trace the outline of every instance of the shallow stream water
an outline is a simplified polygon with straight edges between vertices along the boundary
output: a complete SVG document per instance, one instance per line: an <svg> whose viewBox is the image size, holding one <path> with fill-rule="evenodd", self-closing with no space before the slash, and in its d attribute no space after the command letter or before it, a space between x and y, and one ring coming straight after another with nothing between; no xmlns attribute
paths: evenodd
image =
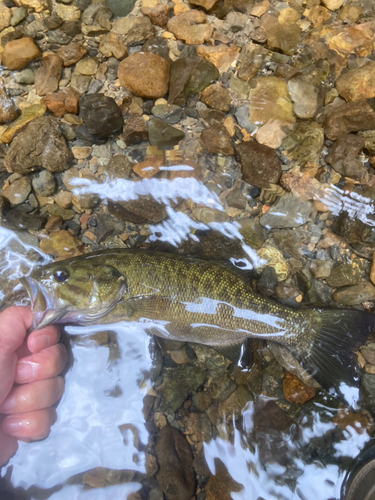
<svg viewBox="0 0 375 500"><path fill-rule="evenodd" d="M367 0L123 0L0 0L0 309L30 303L18 280L48 262L108 248L138 248L188 255L236 267L251 284L254 291L292 307L352 308L375 313L375 90L375 3ZM57 420L46 439L32 443L20 442L18 451L0 471L0 500L342 500L342 486L373 438L375 403L375 335L371 335L357 353L361 374L359 407L349 408L314 382L287 350L262 340L251 340L252 366L244 371L208 346L150 338L150 323L120 322L109 326L65 326L63 340L69 351L69 363L65 371L65 391L57 407Z"/></svg>

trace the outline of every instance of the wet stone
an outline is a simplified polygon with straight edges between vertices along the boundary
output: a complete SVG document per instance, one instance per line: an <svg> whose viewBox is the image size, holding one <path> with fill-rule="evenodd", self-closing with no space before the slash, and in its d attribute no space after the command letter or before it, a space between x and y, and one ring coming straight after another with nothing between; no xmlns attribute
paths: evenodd
<svg viewBox="0 0 375 500"><path fill-rule="evenodd" d="M181 58L173 62L171 66L170 81L168 103L170 104L183 105L187 99L203 90L209 85L219 78L219 73L216 67L210 62L198 57L189 57L185 58Z"/></svg>
<svg viewBox="0 0 375 500"><path fill-rule="evenodd" d="M32 184L33 189L38 195L46 197L51 195L54 193L56 186L56 182L53 174L47 170L43 170L37 177L33 179Z"/></svg>
<svg viewBox="0 0 375 500"><path fill-rule="evenodd" d="M345 241L350 244L365 242L372 234L372 230L368 224L366 224L356 217L351 217L345 210L339 214L332 227L332 228L336 233L345 238Z"/></svg>
<svg viewBox="0 0 375 500"><path fill-rule="evenodd" d="M179 409L183 403L192 392L197 390L204 382L206 378L206 373L205 369L197 366L193 366L189 364L185 364L172 369L164 370L164 379L161 385L156 388L157 392L163 396L160 402L159 409L161 411L173 412Z"/></svg>
<svg viewBox="0 0 375 500"><path fill-rule="evenodd" d="M176 430L166 426L157 435L155 450L159 465L159 470L156 475L157 480L166 497L167 500L190 500L194 493L195 489L195 476L193 466L193 457L190 447L183 434Z"/></svg>
<svg viewBox="0 0 375 500"><path fill-rule="evenodd" d="M336 82L336 88L341 96L348 102L364 99L370 99L375 97L375 92L373 84L375 76L375 62L369 61L368 63L358 68L353 69L341 75Z"/></svg>
<svg viewBox="0 0 375 500"><path fill-rule="evenodd" d="M312 162L315 163L319 161L320 154L323 148L324 142L324 132L322 127L315 121L305 121L297 123L286 139L282 142L282 147L286 152L287 158L301 166L308 162Z"/></svg>
<svg viewBox="0 0 375 500"><path fill-rule="evenodd" d="M168 124L157 118L152 118L148 124L148 133L150 144L156 146L160 149L165 150L172 149L183 139L185 135L183 131L176 128Z"/></svg>
<svg viewBox="0 0 375 500"><path fill-rule="evenodd" d="M335 140L348 133L375 129L375 113L369 103L372 101L361 100L348 103L343 103L330 109L325 113L324 124L324 132L327 138L331 140Z"/></svg>
<svg viewBox="0 0 375 500"><path fill-rule="evenodd" d="M210 476L205 488L206 500L230 500L233 498L231 494L233 492L239 492L243 490L243 486L232 478L227 469L221 460L215 457L215 475Z"/></svg>
<svg viewBox="0 0 375 500"><path fill-rule="evenodd" d="M265 241L267 236L267 232L259 223L254 220L250 219L245 219L240 222L241 226L239 231L243 237L243 242L252 248L256 249L260 249Z"/></svg>
<svg viewBox="0 0 375 500"><path fill-rule="evenodd" d="M202 11L193 9L175 16L170 19L167 24L168 30L174 34L178 39L183 40L188 44L195 45L202 44L211 37L213 29L211 25L206 22L207 20L206 15Z"/></svg>
<svg viewBox="0 0 375 500"><path fill-rule="evenodd" d="M233 45L230 47L224 44L220 44L213 46L207 46L203 45L199 46L197 52L198 56L202 57L207 60L213 63L222 74L228 70L237 58L240 51L240 48L235 45Z"/></svg>
<svg viewBox="0 0 375 500"><path fill-rule="evenodd" d="M113 23L112 32L118 35L123 35L124 43L131 46L140 44L144 42L155 34L155 30L148 17L126 17L117 19Z"/></svg>
<svg viewBox="0 0 375 500"><path fill-rule="evenodd" d="M170 9L168 5L154 5L156 6L149 7L145 6L144 8L142 5L141 11L143 14L148 16L153 24L162 28L166 28L165 27L170 17Z"/></svg>
<svg viewBox="0 0 375 500"><path fill-rule="evenodd" d="M68 67L76 63L81 59L87 54L87 49L80 43L71 43L57 50L56 53L60 58L62 60L65 67Z"/></svg>
<svg viewBox="0 0 375 500"><path fill-rule="evenodd" d="M41 66L35 74L35 88L37 95L42 96L52 92L54 92L58 89L59 83L61 77L62 65L62 61L57 55L53 54L49 54L43 57Z"/></svg>
<svg viewBox="0 0 375 500"><path fill-rule="evenodd" d="M137 52L121 62L118 69L118 75L121 85L132 92L135 95L149 99L155 99L164 96L168 91L170 65L168 61L156 54L148 52Z"/></svg>
<svg viewBox="0 0 375 500"><path fill-rule="evenodd" d="M43 98L42 103L46 105L49 110L57 117L61 117L68 113L73 114L77 114L78 112L79 94L74 90L70 87L68 87L56 93L49 93Z"/></svg>
<svg viewBox="0 0 375 500"><path fill-rule="evenodd" d="M27 68L15 74L15 81L21 84L30 85L34 83L35 79L35 77L34 73L31 69Z"/></svg>
<svg viewBox="0 0 375 500"><path fill-rule="evenodd" d="M2 217L2 225L7 228L13 230L28 230L37 231L41 229L45 222L45 218L28 213L23 209L24 205L20 205L7 211Z"/></svg>
<svg viewBox="0 0 375 500"><path fill-rule="evenodd" d="M229 192L226 200L229 206L243 210L246 208L246 199L242 192L240 188L236 188Z"/></svg>
<svg viewBox="0 0 375 500"><path fill-rule="evenodd" d="M110 9L114 16L119 17L124 17L128 15L133 9L135 2L135 0L106 0L105 5Z"/></svg>
<svg viewBox="0 0 375 500"><path fill-rule="evenodd" d="M224 416L228 420L234 417L237 420L241 415L244 408L248 402L253 401L253 395L245 385L239 385L229 398L222 402L220 402L218 408L220 416L226 415Z"/></svg>
<svg viewBox="0 0 375 500"><path fill-rule="evenodd" d="M326 278L330 275L332 268L332 262L319 259L314 259L309 265L310 270L312 274L315 278L321 279L325 279Z"/></svg>
<svg viewBox="0 0 375 500"><path fill-rule="evenodd" d="M56 204L52 204L54 205L47 205L45 208L45 212L52 216L56 216L61 217L64 221L73 219L76 213L74 210L72 210L66 209L61 207Z"/></svg>
<svg viewBox="0 0 375 500"><path fill-rule="evenodd" d="M346 177L350 177L354 179L363 179L367 171L359 157L365 145L365 141L362 137L349 134L336 140L332 146L330 152L326 158L326 162L332 166L335 170L337 172Z"/></svg>
<svg viewBox="0 0 375 500"><path fill-rule="evenodd" d="M344 263L337 266L333 268L329 276L326 281L329 286L334 287L340 287L358 284L361 280L361 269L357 263L353 262L349 264Z"/></svg>
<svg viewBox="0 0 375 500"><path fill-rule="evenodd" d="M193 217L199 221L205 224L209 224L213 222L229 222L230 218L228 215L221 211L212 208L206 207L202 207L198 208L194 208L192 212Z"/></svg>
<svg viewBox="0 0 375 500"><path fill-rule="evenodd" d="M219 125L203 130L201 134L201 139L204 146L206 150L214 154L222 154L226 156L232 155L234 154L234 150L231 142L231 138L225 127L223 125Z"/></svg>
<svg viewBox="0 0 375 500"><path fill-rule="evenodd" d="M288 372L286 372L283 381L283 394L286 400L292 403L304 404L307 401L313 398L316 394L316 388L308 387L295 376Z"/></svg>
<svg viewBox="0 0 375 500"><path fill-rule="evenodd" d="M4 50L1 55L1 64L7 68L11 70L18 70L24 68L31 60L39 58L41 56L41 52L38 46L33 39L26 37L11 41L4 46Z"/></svg>
<svg viewBox="0 0 375 500"><path fill-rule="evenodd" d="M100 138L106 137L118 131L122 128L124 122L121 111L113 99L102 94L95 94L81 97L79 104L80 110L80 117L90 133Z"/></svg>
<svg viewBox="0 0 375 500"><path fill-rule="evenodd" d="M8 95L6 91L5 87L1 86L0 89L0 124L10 122L16 120L19 115L19 112L16 107L12 99Z"/></svg>
<svg viewBox="0 0 375 500"><path fill-rule="evenodd" d="M281 166L280 161L275 151L268 147L257 143L254 141L250 141L246 142L243 142L236 147L236 152L240 160L243 177L244 181L255 186L268 188L271 183L277 184L281 175Z"/></svg>
<svg viewBox="0 0 375 500"><path fill-rule="evenodd" d="M271 119L276 119L293 123L296 121L293 113L293 104L288 91L286 82L283 80L274 76L268 76L266 77L260 77L256 79L256 86L250 91L250 122L263 125Z"/></svg>
<svg viewBox="0 0 375 500"><path fill-rule="evenodd" d="M115 216L125 221L137 224L157 223L166 218L167 214L165 207L149 195L145 196L139 196L136 200L132 200L121 202L108 201L108 211Z"/></svg>
<svg viewBox="0 0 375 500"><path fill-rule="evenodd" d="M260 222L264 227L273 229L292 228L298 227L306 223L310 215L312 206L310 202L300 200L292 195L286 194L279 199L261 218Z"/></svg>
<svg viewBox="0 0 375 500"><path fill-rule="evenodd" d="M130 115L123 129L123 138L127 146L133 145L139 143L139 142L148 140L148 133L147 126L142 116L136 115Z"/></svg>
<svg viewBox="0 0 375 500"><path fill-rule="evenodd" d="M277 18L270 14L267 13L262 16L262 26L266 33L267 41L267 45L272 49L279 49L285 54L290 55L294 54L300 41L301 34L301 30L297 24L290 24L280 23Z"/></svg>
<svg viewBox="0 0 375 500"><path fill-rule="evenodd" d="M67 258L82 254L84 250L84 246L81 241L74 237L67 231L63 230L51 233L48 237L41 239L40 249L43 252L51 255L55 258Z"/></svg>
<svg viewBox="0 0 375 500"><path fill-rule="evenodd" d="M154 116L159 119L166 123L171 124L175 124L179 122L182 116L182 107L171 104L158 104L153 107L151 111Z"/></svg>
<svg viewBox="0 0 375 500"><path fill-rule="evenodd" d="M294 103L293 109L295 113L299 118L306 119L313 118L317 112L318 104L318 94L315 88L311 83L300 81L297 79L293 79L288 82L287 87L292 99Z"/></svg>
<svg viewBox="0 0 375 500"><path fill-rule="evenodd" d="M244 129L249 133L251 134L256 130L257 126L249 120L249 110L248 106L239 106L235 111L235 116L240 127Z"/></svg>
<svg viewBox="0 0 375 500"><path fill-rule="evenodd" d="M375 300L375 287L371 283L367 282L361 282L360 284L339 289L333 295L333 299L334 301L347 306L352 305L358 305L364 302L368 301Z"/></svg>
<svg viewBox="0 0 375 500"><path fill-rule="evenodd" d="M110 178L119 179L129 179L132 171L132 166L125 156L121 155L116 155L111 158L108 164L100 168L100 173L104 173L106 175Z"/></svg>
<svg viewBox="0 0 375 500"><path fill-rule="evenodd" d="M12 205L18 205L24 203L31 191L31 180L27 177L21 177L20 179L16 180L6 189L2 191L2 195L7 198Z"/></svg>
<svg viewBox="0 0 375 500"><path fill-rule="evenodd" d="M9 171L25 174L44 168L52 172L61 172L65 170L69 167L72 160L72 155L66 144L65 138L60 131L58 122L54 118L48 117L41 117L30 122L27 126L13 141L5 158L5 164Z"/></svg>
<svg viewBox="0 0 375 500"><path fill-rule="evenodd" d="M229 92L227 88L224 87L218 83L214 83L213 85L210 85L206 88L200 93L200 97L201 101L205 103L209 108L218 109L218 110L226 112L230 110L232 102L232 99Z"/></svg>

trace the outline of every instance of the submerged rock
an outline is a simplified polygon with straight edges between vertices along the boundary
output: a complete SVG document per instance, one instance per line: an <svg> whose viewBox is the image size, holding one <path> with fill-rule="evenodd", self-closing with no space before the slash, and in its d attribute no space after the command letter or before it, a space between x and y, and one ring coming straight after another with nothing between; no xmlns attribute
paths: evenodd
<svg viewBox="0 0 375 500"><path fill-rule="evenodd" d="M24 68L31 60L39 58L41 55L41 50L31 37L26 37L10 41L4 46L4 50L1 55L1 64L10 70L18 70Z"/></svg>
<svg viewBox="0 0 375 500"><path fill-rule="evenodd" d="M71 152L68 148L64 137L59 128L59 125L56 119L51 117L42 117L34 120L14 139L5 158L4 162L7 168L11 172L17 172L23 174L27 174L36 170L43 168L53 172L61 172L65 170L70 166L73 156Z"/></svg>
<svg viewBox="0 0 375 500"><path fill-rule="evenodd" d="M219 78L219 73L216 67L210 62L198 57L187 57L178 59L172 63L171 67L168 103L170 104L183 105L187 99L203 90L209 85Z"/></svg>
<svg viewBox="0 0 375 500"><path fill-rule="evenodd" d="M250 112L249 116L252 123L263 125L272 119L282 120L287 122L294 123L295 119L293 112L293 104L287 89L287 83L283 80L274 76L266 76L255 79L256 85L250 92Z"/></svg>
<svg viewBox="0 0 375 500"><path fill-rule="evenodd" d="M318 163L324 143L324 132L322 127L315 121L304 121L296 124L282 144L282 148L286 150L286 154L289 159L301 166L308 162Z"/></svg>
<svg viewBox="0 0 375 500"><path fill-rule="evenodd" d="M122 201L116 201L108 200L108 212L125 221L137 224L156 223L161 222L167 215L165 206L159 203L151 196L147 195L148 196L139 196L136 200Z"/></svg>
<svg viewBox="0 0 375 500"><path fill-rule="evenodd" d="M53 232L47 237L42 239L40 246L41 251L54 257L60 259L67 258L82 254L84 251L84 246L82 242L73 236L67 231L61 230L62 231Z"/></svg>
<svg viewBox="0 0 375 500"><path fill-rule="evenodd" d="M247 142L243 142L236 147L236 152L239 157L244 181L259 187L268 188L271 183L277 184L281 175L281 165L278 157L274 150L266 146L259 144L254 141L249 141Z"/></svg>
<svg viewBox="0 0 375 500"><path fill-rule="evenodd" d="M347 306L358 305L364 302L369 301L375 300L375 287L371 283L367 282L361 282L360 284L339 289L333 295L333 299L334 301Z"/></svg>
<svg viewBox="0 0 375 500"><path fill-rule="evenodd" d="M113 98L100 94L82 96L79 103L80 109L80 117L90 133L100 138L108 136L120 130L123 126L124 122L120 108L117 105Z"/></svg>
<svg viewBox="0 0 375 500"><path fill-rule="evenodd" d="M185 135L183 131L172 126L168 124L163 121L156 118L152 118L149 122L148 127L148 132L149 140L151 144L156 146L160 149L165 150L172 149L183 139Z"/></svg>
<svg viewBox="0 0 375 500"><path fill-rule="evenodd" d="M273 229L294 228L298 227L306 223L310 215L312 207L311 203L308 201L303 201L291 195L287 194L278 199L279 200L261 217L260 222L264 227Z"/></svg>
<svg viewBox="0 0 375 500"><path fill-rule="evenodd" d="M234 154L234 150L231 142L231 138L225 127L223 125L219 125L208 128L202 131L201 135L201 139L206 150L214 154L218 154L220 153L227 156Z"/></svg>
<svg viewBox="0 0 375 500"><path fill-rule="evenodd" d="M11 142L17 133L19 133L27 124L36 119L44 115L47 110L46 106L41 104L36 104L23 109L20 116L12 123L9 126L4 132L1 137L1 141L7 144Z"/></svg>
<svg viewBox="0 0 375 500"><path fill-rule="evenodd" d="M168 22L167 25L168 30L172 32L178 39L183 40L188 44L195 45L202 44L211 37L213 31L213 27L205 21L207 21L206 15L201 10L192 9L172 17Z"/></svg>
<svg viewBox="0 0 375 500"><path fill-rule="evenodd" d="M351 70L341 75L336 82L336 88L340 95L348 102L364 99L370 99L375 97L375 91L373 83L375 76L375 61L369 61L368 63L360 67Z"/></svg>
<svg viewBox="0 0 375 500"><path fill-rule="evenodd" d="M120 64L118 70L118 75L121 85L132 92L135 95L149 99L155 99L164 96L168 91L170 65L168 61L156 54L148 52L138 52L123 60Z"/></svg>
<svg viewBox="0 0 375 500"><path fill-rule="evenodd" d="M165 426L158 434L156 441L155 451L159 465L159 471L155 474L160 487L168 500L190 500L195 491L195 475L193 467L193 458L190 446L182 433L175 429Z"/></svg>
<svg viewBox="0 0 375 500"><path fill-rule="evenodd" d="M61 79L62 63L61 59L55 54L49 54L43 57L42 64L38 70L35 74L35 88L37 95L42 96L54 92L58 89L60 80Z"/></svg>
<svg viewBox="0 0 375 500"><path fill-rule="evenodd" d="M371 130L375 129L375 113L372 106L375 105L371 100L360 100L347 103L342 103L331 108L325 112L324 125L324 132L327 138L331 140L335 140L344 135L353 132Z"/></svg>
<svg viewBox="0 0 375 500"><path fill-rule="evenodd" d="M365 141L362 137L349 134L336 140L332 146L330 152L326 158L326 162L332 166L337 172L346 177L350 177L354 179L363 179L367 171L359 157L365 145Z"/></svg>
<svg viewBox="0 0 375 500"><path fill-rule="evenodd" d="M8 95L4 86L0 86L0 124L16 120L19 115L19 112L16 107L12 99Z"/></svg>

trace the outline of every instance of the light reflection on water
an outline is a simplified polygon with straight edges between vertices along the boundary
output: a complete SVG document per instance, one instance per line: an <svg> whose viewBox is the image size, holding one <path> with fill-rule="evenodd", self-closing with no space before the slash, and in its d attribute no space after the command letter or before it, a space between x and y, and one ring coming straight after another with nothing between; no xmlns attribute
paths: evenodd
<svg viewBox="0 0 375 500"><path fill-rule="evenodd" d="M133 323L119 323L115 325L107 325L106 329L115 332L121 357L109 362L107 347L99 346L93 341L72 342L73 365L66 376L66 390L57 409L57 421L47 439L36 443L21 443L18 452L1 475L7 474L12 486L27 489L33 486L43 489L64 485L60 491L56 491L48 497L54 500L77 499L103 500L111 497L124 498L140 489L140 484L135 482L86 491L82 485L65 484L72 476L99 466L116 469L127 469L145 473L145 454L136 448L131 430L121 432L119 427L129 423L136 427L141 442L147 445L148 435L142 410L144 397L152 384L145 377L152 364L148 348L149 338L144 330L150 326ZM219 458L226 466L231 476L244 487L241 492L232 493L233 500L254 498L295 500L326 500L339 497L345 471L336 464L341 457L355 458L370 437L365 429L348 426L334 445L333 463L326 463L323 459L307 462L304 454L305 446L314 439L324 436L335 428L335 423L321 421L319 404L311 406L310 415L300 422L298 437L279 433L287 448L287 456L293 461L295 478L292 486L281 479L287 472L287 467L274 462L263 464L257 443L250 443L253 430L254 403L249 402L243 410L243 427L240 431L234 425L234 437L226 439L219 437L204 444L206 460L211 473L215 474L215 458ZM193 179L177 179L170 181L151 179L140 182L119 181L82 187L83 180L79 179L80 186L75 193L96 192L105 198L110 191L112 200L136 199L138 195L151 194L158 201L167 205L168 219L161 224L150 226L151 234L150 240L160 239L176 246L187 237L198 239L191 230L211 228L230 238L242 239L239 222L202 224L194 221L185 214L172 209L169 203L183 197L219 210L223 209L218 196ZM24 244L10 231L0 227L0 250L1 254L0 277L12 280L31 272L35 265L45 263L50 259L44 255L38 264L27 257L27 252L40 250ZM371 212L361 210L365 200L350 196L334 187L323 201L335 212L341 210L352 210L366 218ZM242 242L242 247L251 262L244 260L248 268L257 267L263 263L254 250ZM104 330L100 327L66 327L69 334L89 335ZM276 434L270 433L268 438L271 442Z"/></svg>

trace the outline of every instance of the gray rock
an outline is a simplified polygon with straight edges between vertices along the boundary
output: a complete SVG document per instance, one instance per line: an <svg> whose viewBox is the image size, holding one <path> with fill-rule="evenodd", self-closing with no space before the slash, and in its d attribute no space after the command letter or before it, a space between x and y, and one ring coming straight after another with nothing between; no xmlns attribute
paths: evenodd
<svg viewBox="0 0 375 500"><path fill-rule="evenodd" d="M133 9L135 4L135 0L106 0L106 5L116 17L124 17L128 15Z"/></svg>
<svg viewBox="0 0 375 500"><path fill-rule="evenodd" d="M152 118L148 124L148 130L149 140L151 144L156 146L160 149L165 150L169 150L174 148L185 136L184 132L168 124L157 118Z"/></svg>
<svg viewBox="0 0 375 500"><path fill-rule="evenodd" d="M261 218L260 222L263 227L274 229L295 228L300 226L306 223L310 215L312 206L310 202L300 200L292 195L286 194L279 199Z"/></svg>
<svg viewBox="0 0 375 500"><path fill-rule="evenodd" d="M157 105L153 107L151 111L154 116L159 119L166 123L171 124L175 124L179 122L182 116L182 109L180 106L169 104L164 105Z"/></svg>
<svg viewBox="0 0 375 500"><path fill-rule="evenodd" d="M363 179L367 171L359 157L365 145L365 139L362 137L349 134L337 139L332 146L330 153L326 156L326 162L332 166L337 172L344 176L353 178L354 179Z"/></svg>
<svg viewBox="0 0 375 500"><path fill-rule="evenodd" d="M15 80L17 83L31 85L35 82L35 77L34 73L31 69L27 68L15 74Z"/></svg>
<svg viewBox="0 0 375 500"><path fill-rule="evenodd" d="M47 170L43 170L34 180L33 178L32 185L34 190L38 195L46 197L51 195L54 193L56 186L56 182L53 174Z"/></svg>
<svg viewBox="0 0 375 500"><path fill-rule="evenodd" d="M146 196L140 196L135 200L123 201L115 202L111 200L108 200L108 211L115 216L122 220L136 224L156 223L160 222L168 216L164 205L157 202L154 198L149 195Z"/></svg>
<svg viewBox="0 0 375 500"><path fill-rule="evenodd" d="M333 268L330 274L326 280L328 285L332 287L340 287L354 285L358 284L361 280L361 270L359 266L354 262L349 264L343 263Z"/></svg>
<svg viewBox="0 0 375 500"><path fill-rule="evenodd" d="M235 111L235 115L239 125L243 128L248 132L250 133L254 132L257 128L257 126L251 122L250 123L249 116L249 107L247 106L239 106Z"/></svg>

